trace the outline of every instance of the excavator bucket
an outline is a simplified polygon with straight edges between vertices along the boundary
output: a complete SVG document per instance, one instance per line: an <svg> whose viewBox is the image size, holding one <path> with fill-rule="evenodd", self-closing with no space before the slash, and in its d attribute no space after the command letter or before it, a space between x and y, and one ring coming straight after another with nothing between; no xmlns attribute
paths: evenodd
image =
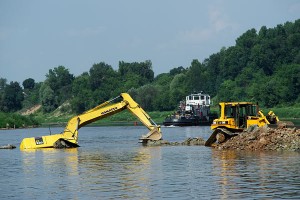
<svg viewBox="0 0 300 200"><path fill-rule="evenodd" d="M160 130L160 127L155 127L155 128L150 131L150 132L145 135L142 135L141 139L140 137L140 142L143 143L147 143L149 140L156 141L160 140L162 138L162 134Z"/></svg>

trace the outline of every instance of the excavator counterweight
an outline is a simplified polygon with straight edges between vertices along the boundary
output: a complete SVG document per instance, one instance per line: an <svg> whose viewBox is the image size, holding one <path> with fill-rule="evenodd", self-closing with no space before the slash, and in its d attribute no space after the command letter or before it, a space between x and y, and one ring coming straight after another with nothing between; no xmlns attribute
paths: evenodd
<svg viewBox="0 0 300 200"><path fill-rule="evenodd" d="M162 137L160 126L156 124L144 110L133 100L129 94L125 93L121 93L119 96L109 101L107 101L97 106L96 107L70 119L63 132L59 134L38 137L26 138L23 139L20 145L20 149L26 149L49 148L69 148L78 147L78 132L80 128L95 121L99 120L127 109L133 114L148 128L150 132L140 138L141 143L146 143L150 140L160 140ZM120 99L119 102L114 102L118 99Z"/></svg>

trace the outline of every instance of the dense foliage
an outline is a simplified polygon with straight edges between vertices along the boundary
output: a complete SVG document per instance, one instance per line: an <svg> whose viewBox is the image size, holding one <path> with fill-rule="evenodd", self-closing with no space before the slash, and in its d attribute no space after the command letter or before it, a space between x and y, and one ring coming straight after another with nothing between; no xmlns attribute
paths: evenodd
<svg viewBox="0 0 300 200"><path fill-rule="evenodd" d="M0 77L0 111L7 112L12 112L41 103L44 112L51 112L67 101L73 112L80 113L118 95L122 92L129 92L136 101L147 111L157 111L172 110L176 108L179 101L183 99L188 93L203 91L211 95L216 103L220 101L248 101L259 102L262 106L271 107L285 105L300 105L300 19L293 22L288 22L273 28L268 28L264 26L258 31L254 29L248 30L237 39L235 46L224 48L203 61L193 60L189 67L175 67L167 73L160 74L154 77L151 60L129 63L120 60L117 70L103 62L95 64L87 71L76 77L63 65L50 70L46 75L46 80L41 83L37 83L31 78L24 80L22 89L18 82L7 83L6 79Z"/></svg>
<svg viewBox="0 0 300 200"><path fill-rule="evenodd" d="M26 116L22 116L18 114L14 113L6 113L0 112L0 128L18 128L29 127L33 127L39 125L39 123L32 115Z"/></svg>

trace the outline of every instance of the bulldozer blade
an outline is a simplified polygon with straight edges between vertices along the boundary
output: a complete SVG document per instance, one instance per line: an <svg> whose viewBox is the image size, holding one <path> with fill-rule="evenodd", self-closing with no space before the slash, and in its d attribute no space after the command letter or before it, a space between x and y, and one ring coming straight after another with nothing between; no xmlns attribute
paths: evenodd
<svg viewBox="0 0 300 200"><path fill-rule="evenodd" d="M211 145L217 141L216 137L219 131L220 130L216 129L214 131L205 143L205 146L213 146Z"/></svg>

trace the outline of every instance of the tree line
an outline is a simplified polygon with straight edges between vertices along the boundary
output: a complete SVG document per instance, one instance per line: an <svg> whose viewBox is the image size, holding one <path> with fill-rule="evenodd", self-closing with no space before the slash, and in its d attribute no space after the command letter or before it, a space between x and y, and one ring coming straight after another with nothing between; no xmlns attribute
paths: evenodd
<svg viewBox="0 0 300 200"><path fill-rule="evenodd" d="M129 63L120 60L118 69L114 70L112 66L103 62L95 64L87 71L76 77L64 66L59 66L49 70L44 81L37 83L31 77L23 81L22 86L17 82L7 83L6 78L0 78L0 111L7 112L14 112L38 104L42 105L43 112L51 112L64 103L68 105L73 112L80 113L124 92L128 92L146 111L165 111L175 109L180 101L189 93L203 91L211 95L215 103L222 101L248 101L257 102L266 107L300 105L300 19L293 22L287 22L272 28L263 27L258 31L250 29L236 39L236 45L227 48L223 47L220 51L211 55L202 62L196 59L191 61L190 66L186 67L181 66L175 67L168 72L160 74L154 77L151 60Z"/></svg>

